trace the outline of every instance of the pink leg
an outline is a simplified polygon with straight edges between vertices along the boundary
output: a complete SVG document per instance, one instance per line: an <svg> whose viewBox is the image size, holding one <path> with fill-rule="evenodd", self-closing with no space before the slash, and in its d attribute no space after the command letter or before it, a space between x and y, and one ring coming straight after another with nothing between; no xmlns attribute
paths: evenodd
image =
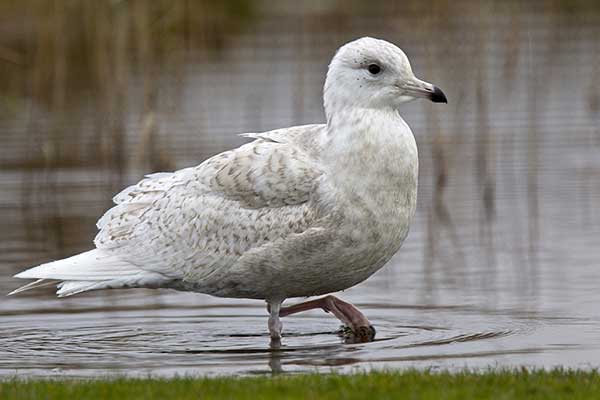
<svg viewBox="0 0 600 400"><path fill-rule="evenodd" d="M357 341L363 342L372 341L375 335L375 330L371 325L368 320L355 306L331 295L321 298L281 308L279 314L280 318L296 313L320 308L326 312L330 312L335 316L343 323L351 329Z"/></svg>

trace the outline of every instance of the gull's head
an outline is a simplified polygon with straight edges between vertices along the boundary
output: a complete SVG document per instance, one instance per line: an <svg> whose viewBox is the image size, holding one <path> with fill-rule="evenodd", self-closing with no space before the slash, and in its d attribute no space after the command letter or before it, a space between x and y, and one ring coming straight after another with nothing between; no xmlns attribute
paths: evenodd
<svg viewBox="0 0 600 400"><path fill-rule="evenodd" d="M402 50L388 41L365 37L346 44L339 49L330 63L324 90L325 111L329 115L336 110L351 107L383 109L394 109L403 103L418 98L424 98L434 102L447 102L445 95L439 88L430 83L418 79L412 71L408 58Z"/></svg>

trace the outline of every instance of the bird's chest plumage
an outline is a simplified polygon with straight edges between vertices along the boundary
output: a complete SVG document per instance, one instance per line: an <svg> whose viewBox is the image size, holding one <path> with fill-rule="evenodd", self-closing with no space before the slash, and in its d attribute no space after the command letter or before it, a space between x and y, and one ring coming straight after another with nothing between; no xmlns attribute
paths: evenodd
<svg viewBox="0 0 600 400"><path fill-rule="evenodd" d="M334 212L338 214L336 230L340 239L336 245L340 256L338 265L331 267L330 275L332 284L337 289L351 286L367 278L383 266L401 246L408 233L410 222L414 214L416 205L418 170L418 158L416 145L410 129L402 122L391 126L385 122L366 127L361 136L353 135L347 152L340 151L336 158L335 167L331 169L325 185L327 190L337 194L332 201Z"/></svg>
<svg viewBox="0 0 600 400"><path fill-rule="evenodd" d="M417 187L416 175L410 174L395 175L383 173L371 176L369 182L364 184L360 190L356 189L351 193L346 194L347 205L341 215L342 222L338 229L344 248L340 253L345 255L345 264L338 268L337 272L344 274L348 271L352 271L352 284L362 281L382 267L398 250L408 234L410 223L415 211Z"/></svg>

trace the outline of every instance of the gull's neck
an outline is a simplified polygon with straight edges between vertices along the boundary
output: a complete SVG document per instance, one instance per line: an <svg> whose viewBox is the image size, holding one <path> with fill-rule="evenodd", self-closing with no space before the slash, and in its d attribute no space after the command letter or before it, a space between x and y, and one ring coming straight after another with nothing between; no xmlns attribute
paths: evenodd
<svg viewBox="0 0 600 400"><path fill-rule="evenodd" d="M357 177L366 177L374 174L392 177L409 173L416 177L418 166L418 160L416 144L411 130L395 109L378 109L351 107L329 114L326 133L322 139L322 147L324 151L324 162L333 170L341 172L345 171Z"/></svg>
<svg viewBox="0 0 600 400"><path fill-rule="evenodd" d="M330 115L328 119L327 131L322 139L322 164L327 170L327 184L357 211L349 214L360 224L365 222L365 215L372 214L379 224L391 224L390 232L396 232L401 236L406 234L409 220L415 212L418 174L418 157L416 143L409 127L395 110L383 110L359 108L349 108Z"/></svg>

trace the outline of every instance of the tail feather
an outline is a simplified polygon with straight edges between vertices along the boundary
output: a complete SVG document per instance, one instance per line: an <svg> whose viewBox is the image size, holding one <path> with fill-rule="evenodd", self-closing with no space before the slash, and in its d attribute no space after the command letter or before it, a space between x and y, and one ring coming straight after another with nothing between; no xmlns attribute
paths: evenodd
<svg viewBox="0 0 600 400"><path fill-rule="evenodd" d="M99 285L101 286L104 282L102 281L62 281L57 286L57 292L58 297L66 297L81 293L87 291L92 290Z"/></svg>
<svg viewBox="0 0 600 400"><path fill-rule="evenodd" d="M128 262L121 259L114 255L95 249L64 259L39 265L15 275L16 278L52 279L59 280L103 280L117 278L142 272L142 270Z"/></svg>
<svg viewBox="0 0 600 400"><path fill-rule="evenodd" d="M24 271L14 276L18 278L33 278L37 280L21 287L8 294L11 295L35 288L53 284L57 281L63 281L58 284L57 296L62 297L74 295L85 291L110 288L135 287L159 287L164 286L172 280L161 274L144 270L114 255L96 249L61 260L47 263Z"/></svg>

